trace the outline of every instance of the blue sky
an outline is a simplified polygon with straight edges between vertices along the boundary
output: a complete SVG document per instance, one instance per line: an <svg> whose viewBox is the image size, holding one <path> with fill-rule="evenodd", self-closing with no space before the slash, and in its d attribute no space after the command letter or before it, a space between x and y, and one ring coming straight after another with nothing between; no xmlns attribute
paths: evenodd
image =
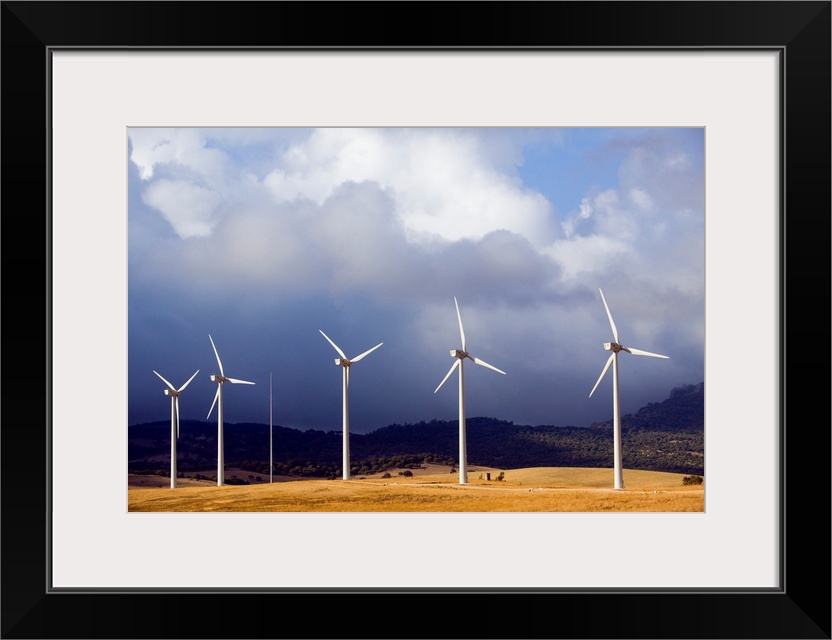
<svg viewBox="0 0 832 640"><path fill-rule="evenodd" d="M587 425L612 418L611 375L588 397L609 355L601 345L613 338L598 288L603 290L624 345L669 356L668 360L621 355L621 400L624 413L665 398L673 387L705 380L704 129L357 128L293 129L272 128L176 129L129 128L128 156L128 424L170 419L170 403L153 369L177 386L200 371L179 399L182 419L205 419L217 388L208 375L219 372L208 335L212 335L227 375L257 383L224 387L225 422L269 422L269 373L273 374L274 424L304 429L341 429L341 370L321 329L351 358L383 341L384 345L351 368L350 428L360 434L391 424L457 418L458 400L455 379L433 393L453 362L448 350L461 347L453 296L458 299L469 352L506 372L505 376L468 362L465 371L467 416L491 416L520 424Z"/></svg>

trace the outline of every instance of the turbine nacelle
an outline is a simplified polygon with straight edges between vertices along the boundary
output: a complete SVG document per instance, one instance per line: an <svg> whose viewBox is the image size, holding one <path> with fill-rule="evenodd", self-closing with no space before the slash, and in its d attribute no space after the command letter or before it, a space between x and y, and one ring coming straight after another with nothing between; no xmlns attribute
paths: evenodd
<svg viewBox="0 0 832 640"><path fill-rule="evenodd" d="M621 351L628 351L627 348L615 342L609 342L603 344L603 348L608 351L612 352L617 353Z"/></svg>
<svg viewBox="0 0 832 640"><path fill-rule="evenodd" d="M229 379L221 375L213 374L211 375L210 376L210 380L213 382L219 383L223 383L229 380Z"/></svg>
<svg viewBox="0 0 832 640"><path fill-rule="evenodd" d="M175 391L170 389L166 389L163 391L165 395L172 397L177 397L180 395L178 391Z"/></svg>
<svg viewBox="0 0 832 640"><path fill-rule="evenodd" d="M450 350L450 356L462 359L468 357L468 353L466 351L457 349L454 349Z"/></svg>
<svg viewBox="0 0 832 640"><path fill-rule="evenodd" d="M372 352L380 347L384 343L380 343L372 348L356 356L352 359L347 359L345 354L322 330L318 330L324 337L334 348L340 357L333 360L336 366L349 367L352 363L357 362Z"/></svg>

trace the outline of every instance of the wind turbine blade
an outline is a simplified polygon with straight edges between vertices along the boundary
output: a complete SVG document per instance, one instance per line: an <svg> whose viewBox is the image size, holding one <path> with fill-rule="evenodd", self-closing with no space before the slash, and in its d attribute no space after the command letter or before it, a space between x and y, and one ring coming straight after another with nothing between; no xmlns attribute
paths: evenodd
<svg viewBox="0 0 832 640"><path fill-rule="evenodd" d="M615 353L612 353L608 359L602 372L589 395L590 398L598 386L601 381L612 363L615 357Z"/></svg>
<svg viewBox="0 0 832 640"><path fill-rule="evenodd" d="M220 374L224 377L224 373L223 369L218 353L211 337L209 333L209 339L211 342L218 364L220 370Z"/></svg>
<svg viewBox="0 0 832 640"><path fill-rule="evenodd" d="M347 358L343 351L321 330L319 330L320 332L326 339L335 349L344 360L347 360Z"/></svg>
<svg viewBox="0 0 832 640"><path fill-rule="evenodd" d="M179 415L178 396L174 396L174 404L176 427L176 437L179 438L179 424L180 422Z"/></svg>
<svg viewBox="0 0 832 640"><path fill-rule="evenodd" d="M462 351L466 351L466 343L464 331L458 304L456 297L454 297L458 319L458 322L460 331Z"/></svg>
<svg viewBox="0 0 832 640"><path fill-rule="evenodd" d="M434 393L436 393L450 376L456 368L460 366L461 360L458 357L448 372L445 377L435 390Z"/></svg>
<svg viewBox="0 0 832 640"><path fill-rule="evenodd" d="M186 383L183 384L178 391L180 392L184 390L190 383L199 372L199 370L197 370Z"/></svg>
<svg viewBox="0 0 832 640"><path fill-rule="evenodd" d="M648 356L653 357L668 359L670 357L663 355L649 352L633 348L626 347L622 347L622 349L634 355Z"/></svg>
<svg viewBox="0 0 832 640"><path fill-rule="evenodd" d="M210 418L211 414L219 396L220 392L220 385L218 384L217 388L217 392L214 397L214 399L212 403L211 408L206 418Z"/></svg>
<svg viewBox="0 0 832 640"><path fill-rule="evenodd" d="M172 391L176 391L175 387L157 372L154 369L153 371Z"/></svg>
<svg viewBox="0 0 832 640"><path fill-rule="evenodd" d="M614 322L610 311L602 291L601 291L599 287L599 291L601 294L602 300L604 304L612 330L615 342L620 343L618 332Z"/></svg>
<svg viewBox="0 0 832 640"><path fill-rule="evenodd" d="M468 358L472 360L476 364L486 367L495 371L502 374L506 375L505 372L479 359L469 355Z"/></svg>
<svg viewBox="0 0 832 640"><path fill-rule="evenodd" d="M226 380L232 383L241 384L256 384L253 382L236 379L230 378L226 378Z"/></svg>
<svg viewBox="0 0 832 640"><path fill-rule="evenodd" d="M379 343L379 344L367 351L357 356L349 361L352 363L356 362L360 360L373 351L380 347L384 343Z"/></svg>

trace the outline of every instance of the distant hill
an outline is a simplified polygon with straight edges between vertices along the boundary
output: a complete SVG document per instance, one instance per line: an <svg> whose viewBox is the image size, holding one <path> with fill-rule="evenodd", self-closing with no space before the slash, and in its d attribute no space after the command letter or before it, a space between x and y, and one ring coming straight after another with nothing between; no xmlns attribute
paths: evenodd
<svg viewBox="0 0 832 640"><path fill-rule="evenodd" d="M466 418L468 464L507 469L538 466L587 467L611 467L613 459L612 420L587 427L540 425L528 426L488 417ZM623 468L704 475L704 383L674 388L663 402L647 404L635 413L622 416ZM433 421L411 424L393 424L367 434L350 434L351 474L368 474L391 468L417 467L426 463L455 465L458 453L458 421ZM274 473L314 477L340 477L342 437L341 431L302 430L273 426ZM170 438L170 421L162 421L128 426L128 470L133 473L169 474ZM226 423L224 428L226 465L268 475L269 450L268 424ZM182 473L216 469L216 422L182 420L177 447L177 468Z"/></svg>

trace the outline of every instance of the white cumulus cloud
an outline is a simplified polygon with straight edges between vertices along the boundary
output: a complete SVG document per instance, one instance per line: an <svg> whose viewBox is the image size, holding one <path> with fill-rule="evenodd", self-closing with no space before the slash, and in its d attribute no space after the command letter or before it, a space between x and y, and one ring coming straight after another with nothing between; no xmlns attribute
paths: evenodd
<svg viewBox="0 0 832 640"><path fill-rule="evenodd" d="M220 195L211 189L183 181L161 179L155 181L143 191L142 200L150 206L160 211L179 236L184 239L210 235L216 223L215 210L222 200Z"/></svg>

